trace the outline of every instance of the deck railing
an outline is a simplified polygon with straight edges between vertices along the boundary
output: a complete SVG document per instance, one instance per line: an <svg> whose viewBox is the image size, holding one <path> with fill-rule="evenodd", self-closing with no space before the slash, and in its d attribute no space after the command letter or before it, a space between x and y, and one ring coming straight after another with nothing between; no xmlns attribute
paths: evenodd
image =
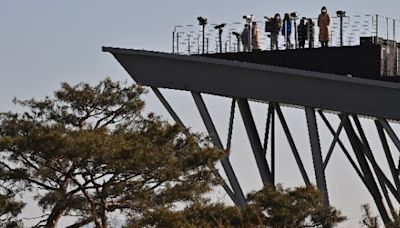
<svg viewBox="0 0 400 228"><path fill-rule="evenodd" d="M355 15L343 17L342 32L342 45L341 40L340 17L331 16L331 38L328 46L355 46L360 44L360 37L377 37L388 40L400 41L400 20L386 17L379 15L365 14L367 15ZM172 36L172 52L179 54L202 54L202 26L197 24L193 25L177 25L173 27ZM236 22L226 23L222 33L222 52L238 52L238 41L233 32L241 33L244 27L245 21L241 22ZM204 47L205 53L216 53L220 52L219 31L213 28L218 23L210 23L205 26L204 39ZM265 20L257 22L263 34L263 42L264 50L271 50L271 43L269 33L265 33ZM299 19L292 21L292 28L291 39L293 48L298 47L296 38L295 25L299 25ZM315 48L321 47L318 39L319 35L319 29L317 25L317 18L311 18L315 24L314 45ZM278 39L279 49L286 49L286 43L284 37L280 34ZM308 40L305 47L309 47ZM243 46L239 41L239 47Z"/></svg>

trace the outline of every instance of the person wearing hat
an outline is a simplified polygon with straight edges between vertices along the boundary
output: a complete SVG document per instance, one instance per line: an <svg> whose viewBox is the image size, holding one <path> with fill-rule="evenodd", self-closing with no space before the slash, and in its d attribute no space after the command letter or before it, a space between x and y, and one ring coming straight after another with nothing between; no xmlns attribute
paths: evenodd
<svg viewBox="0 0 400 228"><path fill-rule="evenodd" d="M330 27L331 19L327 11L327 9L325 6L321 8L321 13L318 18L318 25L320 30L319 35L319 40L321 44L321 47L328 47L328 43L330 39Z"/></svg>

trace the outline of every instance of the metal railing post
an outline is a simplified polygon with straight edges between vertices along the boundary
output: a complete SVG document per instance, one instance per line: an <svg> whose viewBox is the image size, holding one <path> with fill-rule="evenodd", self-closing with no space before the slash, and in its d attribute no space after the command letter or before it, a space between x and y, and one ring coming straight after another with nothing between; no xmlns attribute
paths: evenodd
<svg viewBox="0 0 400 228"><path fill-rule="evenodd" d="M379 21L378 23L379 19L379 15L377 13L376 15L375 25L376 29L375 27L376 31L376 36L375 43L376 45L378 41L379 23L378 25Z"/></svg>
<svg viewBox="0 0 400 228"><path fill-rule="evenodd" d="M173 31L172 34L172 53L175 53L175 31Z"/></svg>

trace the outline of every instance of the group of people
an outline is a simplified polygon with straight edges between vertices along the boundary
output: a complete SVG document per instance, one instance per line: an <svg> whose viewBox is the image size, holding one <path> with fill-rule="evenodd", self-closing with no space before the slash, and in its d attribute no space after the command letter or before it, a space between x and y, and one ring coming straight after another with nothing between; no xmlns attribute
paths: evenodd
<svg viewBox="0 0 400 228"><path fill-rule="evenodd" d="M265 32L268 32L271 42L271 50L278 49L279 44L278 42L280 33L285 37L285 44L287 49L293 48L293 45L291 41L292 27L292 21L296 19L289 14L285 13L283 20L278 12L274 17L266 17ZM262 32L257 22L254 21L247 24L246 23L241 35L241 39L243 46L243 51L258 51L262 50L263 44ZM308 40L308 48L314 48L314 30L315 24L311 18L306 18L302 17L300 23L297 27L297 31L298 47L301 49L305 48L306 41ZM319 40L321 44L321 47L327 47L330 39L330 29L331 19L326 7L325 6L321 8L321 13L318 18L317 24L319 28Z"/></svg>

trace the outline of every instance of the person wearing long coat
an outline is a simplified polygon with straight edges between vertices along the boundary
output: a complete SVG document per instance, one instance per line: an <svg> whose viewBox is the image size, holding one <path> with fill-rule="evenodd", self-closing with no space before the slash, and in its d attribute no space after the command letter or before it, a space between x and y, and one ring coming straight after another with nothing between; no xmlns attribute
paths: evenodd
<svg viewBox="0 0 400 228"><path fill-rule="evenodd" d="M281 33L285 37L285 41L286 49L290 49L292 46L291 42L292 24L292 20L289 14L287 13L285 13L283 21L283 25Z"/></svg>
<svg viewBox="0 0 400 228"><path fill-rule="evenodd" d="M325 6L321 8L321 13L318 18L318 25L320 30L319 37L319 41L321 42L321 46L324 47L328 47L328 43L330 39L330 26L331 20L330 16L327 11L327 9Z"/></svg>
<svg viewBox="0 0 400 228"><path fill-rule="evenodd" d="M252 50L255 51L259 51L261 50L263 46L263 42L262 35L261 31L256 22L252 22L252 34L251 32L252 38Z"/></svg>

